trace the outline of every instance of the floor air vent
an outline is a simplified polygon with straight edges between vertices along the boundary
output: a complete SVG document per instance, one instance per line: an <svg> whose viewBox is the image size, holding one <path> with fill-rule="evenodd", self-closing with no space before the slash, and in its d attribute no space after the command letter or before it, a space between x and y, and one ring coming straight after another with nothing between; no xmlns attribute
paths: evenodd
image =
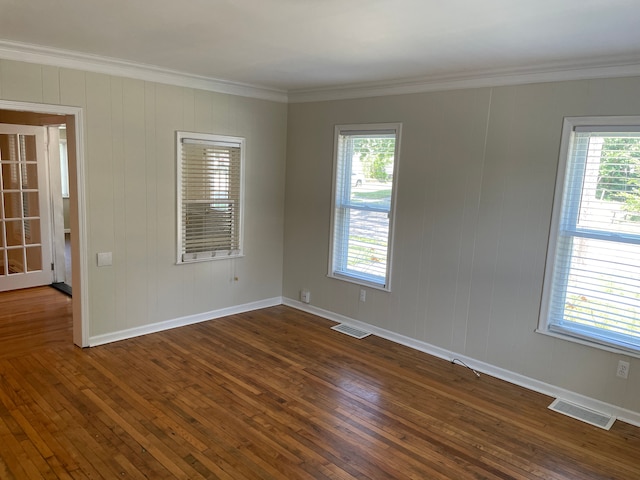
<svg viewBox="0 0 640 480"><path fill-rule="evenodd" d="M345 324L339 324L330 328L339 332L343 333L358 339L362 339L372 334L371 333Z"/></svg>
<svg viewBox="0 0 640 480"><path fill-rule="evenodd" d="M610 415L594 411L578 405L556 398L548 408L557 412L606 430L609 430L617 418Z"/></svg>

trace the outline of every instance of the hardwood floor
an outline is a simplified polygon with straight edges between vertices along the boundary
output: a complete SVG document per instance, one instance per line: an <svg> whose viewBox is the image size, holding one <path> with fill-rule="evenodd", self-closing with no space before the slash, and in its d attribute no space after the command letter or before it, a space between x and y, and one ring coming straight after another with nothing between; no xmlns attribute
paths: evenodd
<svg viewBox="0 0 640 480"><path fill-rule="evenodd" d="M41 348L52 348L58 346L70 346L72 342L72 326L71 299L50 287L40 287L0 293L0 358L26 353Z"/></svg>
<svg viewBox="0 0 640 480"><path fill-rule="evenodd" d="M640 429L618 422L607 432L547 410L551 399L484 375L479 379L466 369L372 336L359 341L328 329L333 323L284 306L248 313L84 350L72 346L69 297L52 289L0 294L0 479L76 478L193 479L476 479L640 479Z"/></svg>

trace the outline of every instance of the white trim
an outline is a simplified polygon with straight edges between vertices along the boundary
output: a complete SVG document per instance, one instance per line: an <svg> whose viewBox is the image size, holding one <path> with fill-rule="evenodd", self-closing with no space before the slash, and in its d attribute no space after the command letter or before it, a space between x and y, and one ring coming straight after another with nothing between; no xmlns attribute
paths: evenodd
<svg viewBox="0 0 640 480"><path fill-rule="evenodd" d="M60 115L72 115L75 120L76 142L76 160L77 194L78 218L79 228L77 233L80 253L80 279L74 279L75 288L74 303L79 301L80 323L76 323L76 314L74 310L74 341L78 346L85 347L89 345L89 307L87 233L86 197L85 186L84 128L83 108L69 106L10 101L0 99L0 109Z"/></svg>
<svg viewBox="0 0 640 480"><path fill-rule="evenodd" d="M282 304L282 297L271 298L244 304L177 318L115 332L90 337L88 346L92 347L154 333L216 319L227 316L275 306Z"/></svg>
<svg viewBox="0 0 640 480"><path fill-rule="evenodd" d="M463 74L440 76L433 76L390 82L372 82L323 88L288 90L289 103L299 103L409 94L477 88L507 86L537 83L607 78L640 76L640 57L635 56L605 57L582 63L564 63L540 65L526 68L474 71Z"/></svg>
<svg viewBox="0 0 640 480"><path fill-rule="evenodd" d="M329 320L350 325L368 331L377 336L431 355L450 361L454 358L461 360L477 371L554 398L561 398L575 404L583 406L589 409L617 417L618 420L640 427L640 412L636 412L567 390L472 358L382 328L288 298L284 297L282 303L287 306L319 316Z"/></svg>
<svg viewBox="0 0 640 480"><path fill-rule="evenodd" d="M12 60L80 70L216 92L285 103L298 103L348 99L474 88L506 86L536 83L592 79L640 76L640 58L636 55L599 57L586 62L558 62L521 68L478 70L461 74L423 77L390 82L374 82L318 88L285 90L235 82L192 74L134 62L19 42L0 40L0 59Z"/></svg>
<svg viewBox="0 0 640 480"><path fill-rule="evenodd" d="M0 59L4 59L80 70L110 75L179 86L227 94L286 103L287 95L285 91L276 89L201 76L145 64L136 63L123 60L19 42L0 40Z"/></svg>
<svg viewBox="0 0 640 480"><path fill-rule="evenodd" d="M556 332L541 328L534 329L534 332L539 334L590 347L620 355L631 357L640 358L640 352L631 350L624 350L607 344L599 343L592 339L585 339L560 332Z"/></svg>
<svg viewBox="0 0 640 480"><path fill-rule="evenodd" d="M338 280L368 288L369 288L385 292L390 292L390 290L386 285L369 281L365 277L362 278L354 276L348 276L343 274L333 273L329 271L327 278ZM332 265L330 263L329 266L330 270ZM333 234L330 239L333 240Z"/></svg>
<svg viewBox="0 0 640 480"><path fill-rule="evenodd" d="M82 311L82 331L81 338L83 347L88 345L90 336L89 308L88 257L88 243L86 202L85 179L84 140L85 136L84 131L84 114L82 109L78 108L75 115L76 141L76 169L77 191L77 202L79 225L78 237L79 241L81 281L80 282L83 294Z"/></svg>

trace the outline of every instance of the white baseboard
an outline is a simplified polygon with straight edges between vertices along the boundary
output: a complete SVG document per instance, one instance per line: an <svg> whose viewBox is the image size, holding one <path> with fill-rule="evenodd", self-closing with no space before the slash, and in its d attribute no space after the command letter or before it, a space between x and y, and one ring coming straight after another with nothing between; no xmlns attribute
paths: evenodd
<svg viewBox="0 0 640 480"><path fill-rule="evenodd" d="M595 399L501 368L427 343L378 327L295 300L284 297L282 304L340 323L344 323L371 332L377 336L448 361L456 358L461 360L477 371L554 398L560 398L598 412L605 413L627 423L640 427L640 412L633 411Z"/></svg>
<svg viewBox="0 0 640 480"><path fill-rule="evenodd" d="M227 316L270 307L283 304L282 297L275 297L271 298L249 303L182 317L124 330L111 333L93 336L89 337L89 346L93 347L113 342L127 339L171 329Z"/></svg>

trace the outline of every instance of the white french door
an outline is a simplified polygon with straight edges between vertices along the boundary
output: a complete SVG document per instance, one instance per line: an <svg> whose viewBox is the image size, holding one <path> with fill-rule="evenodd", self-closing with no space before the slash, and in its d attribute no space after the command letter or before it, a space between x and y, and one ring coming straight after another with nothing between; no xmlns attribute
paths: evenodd
<svg viewBox="0 0 640 480"><path fill-rule="evenodd" d="M50 204L44 127L0 124L0 291L12 290L50 284L52 279L51 267Z"/></svg>

